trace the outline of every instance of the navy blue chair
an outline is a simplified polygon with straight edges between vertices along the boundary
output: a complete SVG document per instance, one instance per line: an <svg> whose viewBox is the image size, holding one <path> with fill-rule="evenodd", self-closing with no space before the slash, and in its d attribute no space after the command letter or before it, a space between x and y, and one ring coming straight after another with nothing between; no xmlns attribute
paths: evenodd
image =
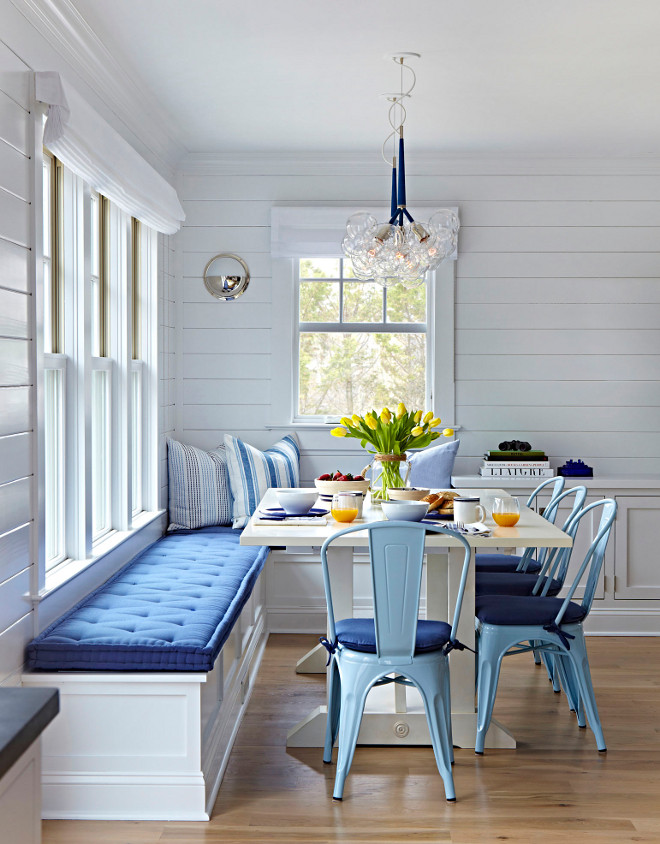
<svg viewBox="0 0 660 844"><path fill-rule="evenodd" d="M478 670L477 697L478 716L475 753L483 753L486 735L491 720L502 659L506 656L538 649L556 663L570 703L577 713L579 726L585 725L585 713L596 740L598 751L606 751L606 746L596 704L591 678L583 628L583 623L591 608L609 537L618 506L613 499L604 499L588 505L576 517L577 522L596 508L603 508L598 531L588 550L565 599L547 596L482 596L476 598ZM579 604L571 600L586 573L586 580L583 599Z"/></svg>
<svg viewBox="0 0 660 844"><path fill-rule="evenodd" d="M562 590L571 558L572 547L566 548L542 549L536 564L540 567L536 574L528 571L501 572L495 571L477 571L475 577L475 595L546 595L555 596ZM553 521L560 503L570 497L575 495L572 510L561 529L574 540L580 520L575 518L582 508L587 497L587 489L583 486L577 486L563 492L553 500Z"/></svg>
<svg viewBox="0 0 660 844"><path fill-rule="evenodd" d="M334 743L338 737L338 755L333 797L342 800L345 779L352 763L367 694L372 687L393 682L417 687L423 700L437 766L443 781L447 801L455 801L455 792L451 767L453 759L448 653L455 647L463 648L455 639L472 551L465 537L444 527L403 521L392 521L357 525L337 532L325 541L320 551L328 613L328 639L320 639L329 652L328 697L328 714L323 761L330 764ZM330 544L347 533L368 530L374 606L374 618L351 618L335 621L327 553ZM443 621L418 619L426 531L455 537L464 547L465 555L452 626Z"/></svg>
<svg viewBox="0 0 660 844"><path fill-rule="evenodd" d="M480 553L475 556L475 572L505 572L509 573L517 571L532 574L539 572L542 565L533 559L534 549L529 548L522 556L499 553ZM544 510L543 517L552 522L556 516L557 510L555 503L556 499L563 491L566 479L562 476L545 479L531 494L526 503L526 507L531 507L541 491L552 485L553 489L550 501Z"/></svg>

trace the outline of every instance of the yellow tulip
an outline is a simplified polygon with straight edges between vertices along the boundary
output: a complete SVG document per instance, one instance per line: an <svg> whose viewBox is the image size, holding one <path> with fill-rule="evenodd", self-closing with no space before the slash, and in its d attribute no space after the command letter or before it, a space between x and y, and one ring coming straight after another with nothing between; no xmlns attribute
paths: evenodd
<svg viewBox="0 0 660 844"><path fill-rule="evenodd" d="M432 428L436 427L440 424L442 420L440 418L436 417L429 422L429 427ZM343 419L342 422L343 424Z"/></svg>
<svg viewBox="0 0 660 844"><path fill-rule="evenodd" d="M442 435L446 437L450 437L454 435L455 431L450 428L446 428L442 431Z"/></svg>
<svg viewBox="0 0 660 844"><path fill-rule="evenodd" d="M377 427L377 422L375 418L370 414L365 415L365 422L368 427L374 431Z"/></svg>
<svg viewBox="0 0 660 844"><path fill-rule="evenodd" d="M429 411L424 415L423 420L424 424L427 424L434 416L433 411Z"/></svg>
<svg viewBox="0 0 660 844"><path fill-rule="evenodd" d="M402 418L406 413L407 411L404 403L400 402L398 405L396 414L397 418L398 419Z"/></svg>
<svg viewBox="0 0 660 844"><path fill-rule="evenodd" d="M414 437L417 437L423 434L423 428L419 426L413 428L411 432Z"/></svg>
<svg viewBox="0 0 660 844"><path fill-rule="evenodd" d="M391 420L391 413L387 407L386 407L381 411L380 418L382 422L388 425Z"/></svg>
<svg viewBox="0 0 660 844"><path fill-rule="evenodd" d="M351 419L347 417L342 417L340 421L343 426L352 426L352 419Z"/></svg>
<svg viewBox="0 0 660 844"><path fill-rule="evenodd" d="M413 418L414 422L419 423L420 419L421 421L423 411L421 410L417 410L419 411L416 411Z"/></svg>
<svg viewBox="0 0 660 844"><path fill-rule="evenodd" d="M343 427L338 427L331 430L331 435L337 437L345 437L347 432L346 431Z"/></svg>
<svg viewBox="0 0 660 844"><path fill-rule="evenodd" d="M362 421L362 418L356 414L353 414L352 419L354 426L358 426Z"/></svg>

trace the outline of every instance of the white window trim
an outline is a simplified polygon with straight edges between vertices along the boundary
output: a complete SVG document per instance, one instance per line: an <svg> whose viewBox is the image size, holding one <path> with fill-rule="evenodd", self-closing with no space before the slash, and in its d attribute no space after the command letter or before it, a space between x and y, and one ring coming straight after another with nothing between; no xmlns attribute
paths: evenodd
<svg viewBox="0 0 660 844"><path fill-rule="evenodd" d="M298 351L296 347L298 323L297 292L297 258L273 258L272 263L273 289L276 293L272 306L273 318L272 349L273 359L271 416L268 428L275 429L283 428L328 430L336 421L334 417L323 420L303 420L295 415L295 405L297 386L296 366ZM427 276L427 394L431 407L447 426L456 428L455 423L454 331L455 277L455 261L446 261ZM335 257L340 257L339 249Z"/></svg>
<svg viewBox="0 0 660 844"><path fill-rule="evenodd" d="M34 455L37 479L33 494L33 555L37 562L30 598L37 603L101 561L116 560L116 568L153 540L154 527L165 513L158 505L158 398L157 233L146 226L141 227L143 241L141 253L143 264L142 306L145 317L142 346L143 390L143 435L150 448L142 448L143 510L134 516L131 512L130 483L123 482L124 493L113 515L113 527L96 542L92 541L91 476L91 403L91 374L94 366L105 368L108 364L91 359L91 294L85 280L90 277L91 255L89 247L80 248L79 243L90 244L91 224L89 216L90 190L79 177L65 171L63 198L69 218L69 231L63 233L71 248L65 250L64 295L65 319L73 320L75 331L66 333L63 354L45 355L43 345L43 243L42 228L43 186L42 109L34 109L34 200L32 222L35 246L32 265L35 279L34 353L34 382L36 386ZM65 512L68 556L46 572L44 538L45 497L42 483L44 464L44 372L46 368L61 368L65 374L66 406L66 448L77 449L79 472L67 474L67 503ZM113 405L123 404L124 416L117 435L117 416L113 420L113 434L122 444L122 461L113 458L118 453L113 440L112 470L121 473L127 482L130 478L129 373L131 368L130 325L131 312L129 242L131 217L115 209L122 216L109 240L123 266L120 272L115 261L109 263L117 270L110 282L110 296L114 295L122 309L114 313L115 336L108 339L121 354L121 367L116 355L110 352L114 362L109 364L115 382L112 387ZM119 285L119 274L125 283Z"/></svg>

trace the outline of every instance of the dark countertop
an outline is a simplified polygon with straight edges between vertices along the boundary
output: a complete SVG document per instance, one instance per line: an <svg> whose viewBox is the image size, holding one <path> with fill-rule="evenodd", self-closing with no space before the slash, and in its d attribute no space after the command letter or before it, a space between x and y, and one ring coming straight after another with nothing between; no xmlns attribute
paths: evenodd
<svg viewBox="0 0 660 844"><path fill-rule="evenodd" d="M0 689L0 776L1 778L38 737L59 711L59 694L57 689L39 688L6 687Z"/></svg>

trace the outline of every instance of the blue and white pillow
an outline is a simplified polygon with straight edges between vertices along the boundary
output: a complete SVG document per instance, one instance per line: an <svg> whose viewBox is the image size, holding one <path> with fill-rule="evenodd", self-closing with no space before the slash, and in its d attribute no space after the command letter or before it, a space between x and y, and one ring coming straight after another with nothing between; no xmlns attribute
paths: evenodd
<svg viewBox="0 0 660 844"><path fill-rule="evenodd" d="M230 525L232 521L232 502L226 456L224 446L209 452L168 438L167 443L169 490L169 511L170 529L182 528L193 529L216 525Z"/></svg>
<svg viewBox="0 0 660 844"><path fill-rule="evenodd" d="M298 440L295 434L288 434L266 451L262 451L233 436L226 434L224 440L231 489L233 500L233 528L241 528L245 526L268 488L273 487L298 487L300 483L300 452Z"/></svg>

